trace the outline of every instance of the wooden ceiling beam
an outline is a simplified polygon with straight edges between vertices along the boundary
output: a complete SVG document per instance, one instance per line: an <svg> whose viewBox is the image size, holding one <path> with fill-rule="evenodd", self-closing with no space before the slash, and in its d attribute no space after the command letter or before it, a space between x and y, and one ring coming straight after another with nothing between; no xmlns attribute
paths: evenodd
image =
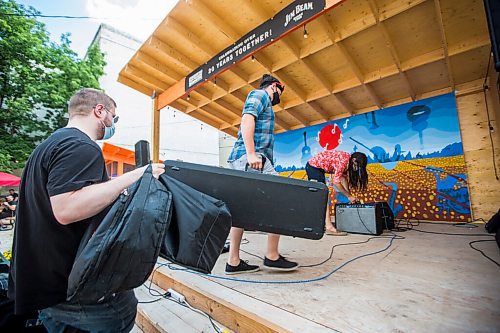
<svg viewBox="0 0 500 333"><path fill-rule="evenodd" d="M304 103L306 100L306 96L303 92L303 90L298 87L291 79L289 79L287 75L283 73L278 74L278 73L272 71L272 66L266 58L262 54L258 56L260 57L259 58L255 57L255 61L271 73L283 83L284 83L286 87L289 87Z"/></svg>
<svg viewBox="0 0 500 333"><path fill-rule="evenodd" d="M312 64L310 59L304 58L303 57L302 62L307 69L308 69L310 73L312 73L315 79L320 82L324 89L325 89L329 92L332 92L332 85L328 80L323 74L323 73L316 69L314 65Z"/></svg>
<svg viewBox="0 0 500 333"><path fill-rule="evenodd" d="M316 19L316 22L321 26L322 30L326 32L332 44L338 41L338 38L334 31L333 27L330 25L328 21L324 15L322 15Z"/></svg>
<svg viewBox="0 0 500 333"><path fill-rule="evenodd" d="M203 102L210 101L210 98L207 96L206 96L204 92L197 90L192 90L189 94L192 99L193 97L199 101L200 103Z"/></svg>
<svg viewBox="0 0 500 333"><path fill-rule="evenodd" d="M353 88L359 86L365 86L368 93L378 106L383 105L371 86L367 86L367 83L372 82L377 79L382 79L393 75L398 74L406 85L412 99L416 97L406 75L405 71L437 61L444 59L445 56L442 50L436 50L428 54L415 57L402 62L399 58L392 41L388 37L387 44L393 56L395 66L394 71L388 67L382 71L378 71L379 74L376 79L371 77L376 72L370 73L363 73L353 60L351 60L358 70L354 69L355 75L359 82L359 84L354 83L349 80L331 86L329 90L335 92L335 87L343 86L347 89ZM382 12L379 16L376 10L376 19L370 18L363 29L358 23L351 25L337 34L331 27L327 30L332 41L332 45L335 41L340 41L346 38L378 23L382 27L384 36L388 36L387 31L381 22L389 18L413 7L423 2L419 0L411 0L410 2L398 1L382 8ZM472 50L482 46L489 45L489 41L475 41L473 46L470 42L466 45L448 46L448 57ZM288 59L287 63L274 64L259 53L256 58L265 70L272 73L297 61L292 58ZM352 107L340 94L332 94L346 112L353 114L354 112ZM237 91L247 84L232 83L227 91ZM295 99L286 104L286 110L298 105L302 104L299 99ZM249 83L255 82L257 79L256 73L261 72L261 69L252 73L247 76ZM330 95L331 94L314 94L313 100ZM216 102L221 96L218 92L210 98ZM316 20L328 23L324 16L321 16ZM247 96L241 97L235 98L243 103ZM283 82L293 90L295 90L287 82ZM348 54L345 46L340 43L344 47L344 51ZM388 15L387 10L394 14ZM241 36L236 36L233 38L238 38ZM325 87L325 82L321 84ZM306 56L303 59L308 60Z"/></svg>
<svg viewBox="0 0 500 333"><path fill-rule="evenodd" d="M239 128L231 127L226 129L221 129L221 131L222 131L230 135L230 136L237 137L238 129Z"/></svg>
<svg viewBox="0 0 500 333"><path fill-rule="evenodd" d="M233 91L231 95L241 102L241 103L243 106L246 101L246 97L248 97L240 91L239 90L237 91Z"/></svg>
<svg viewBox="0 0 500 333"><path fill-rule="evenodd" d="M228 83L223 79L220 77L217 76L210 80L213 84L213 86L219 89L225 90L223 91L227 93L230 91L230 87Z"/></svg>
<svg viewBox="0 0 500 333"><path fill-rule="evenodd" d="M152 70L158 73L162 77L166 77L173 81L174 83L182 79L182 75L173 70L163 63L148 55L142 52L138 52L133 58L135 60L131 63L135 65L137 62L137 65L142 64L148 67Z"/></svg>
<svg viewBox="0 0 500 333"><path fill-rule="evenodd" d="M345 47L341 42L336 42L335 45L339 51L341 55L346 61L348 65L360 83L363 84L364 82L364 76L362 72L354 60L350 55Z"/></svg>
<svg viewBox="0 0 500 333"><path fill-rule="evenodd" d="M398 69L400 78L404 85L409 95L414 102L416 98L416 94L405 72L402 71L401 64L397 51L384 24L380 19L379 9L376 4L374 0L368 0L372 13L375 18L377 26L382 35L391 54L394 63Z"/></svg>
<svg viewBox="0 0 500 333"><path fill-rule="evenodd" d="M372 100L379 109L383 107L382 101L380 99L372 87L368 84L363 84L364 87L370 96Z"/></svg>
<svg viewBox="0 0 500 333"><path fill-rule="evenodd" d="M319 16L315 21L319 22L327 32L328 36L330 37L331 43L326 43L323 48L319 48L313 52L301 56L302 59L320 51L334 44L346 39L371 27L376 24L375 19L373 19L373 15L368 14L363 17L358 19L354 23L349 25L350 28L335 32L324 15ZM388 9L390 13L385 12L380 15L380 20L383 21L410 9L428 0L412 0L410 1L401 1L395 2L396 4ZM269 65L270 71L275 72L297 61L294 59L289 59L289 61Z"/></svg>
<svg viewBox="0 0 500 333"><path fill-rule="evenodd" d="M187 111L186 113L187 108L184 104L180 103L178 99L170 104L171 107L181 112L188 114Z"/></svg>
<svg viewBox="0 0 500 333"><path fill-rule="evenodd" d="M309 107L313 109L316 113L320 115L324 121L328 121L330 117L330 116L327 111L322 108L317 101L312 101L307 103L306 103Z"/></svg>
<svg viewBox="0 0 500 333"><path fill-rule="evenodd" d="M188 58L180 54L164 43L159 43L157 38L152 37L144 44L146 52L152 55L160 61L163 57L167 57L178 66L183 69L183 75L187 75L196 67L195 64L190 63L187 65L182 61ZM193 1L188 4L201 17L216 30L227 36L230 40L234 41L241 37L233 28L199 1ZM327 29L330 33L332 43L345 39L370 27L365 21L365 17L359 19L360 24L351 24L348 29L343 30L337 34L333 33L331 28ZM401 1L401 4L384 7L384 11L380 16L380 20L385 20L390 18L412 8L426 0L413 0L409 2ZM288 63L281 63L274 69L272 63L265 63L261 62L269 72L274 72L296 61L296 59L292 59ZM328 23L323 15L317 18L318 22ZM317 52L332 45L327 43L323 48L315 50L315 52L306 55L308 56ZM229 88L233 91L239 89L236 85ZM252 81L253 74L250 73L248 81ZM152 51L147 51L148 44Z"/></svg>
<svg viewBox="0 0 500 333"><path fill-rule="evenodd" d="M351 115L355 114L354 113L354 111L352 107L343 96L337 93L332 94L332 95L345 111L347 113Z"/></svg>
<svg viewBox="0 0 500 333"><path fill-rule="evenodd" d="M229 124L225 124L220 127L220 130L223 131L229 128L235 128L239 126L241 122L241 119L237 119L239 120L236 120Z"/></svg>
<svg viewBox="0 0 500 333"><path fill-rule="evenodd" d="M169 87L168 83L167 83L148 74L134 66L130 64L125 67L125 71L124 72L129 74L135 77L139 78L144 81L149 82L156 87L157 87L161 90L158 91L163 91L167 89Z"/></svg>
<svg viewBox="0 0 500 333"><path fill-rule="evenodd" d="M288 131L289 130L291 129L290 125L280 118L278 114L275 114L275 123L281 127L282 128Z"/></svg>
<svg viewBox="0 0 500 333"><path fill-rule="evenodd" d="M210 96L208 96L206 92L201 90L202 89L196 89L198 90L193 90L188 94L190 95L199 101L198 107L199 106L205 105L211 101Z"/></svg>
<svg viewBox="0 0 500 333"><path fill-rule="evenodd" d="M221 122L215 117L202 109L198 109L193 112L190 115L195 118L219 130L221 127L227 125L227 123L223 122Z"/></svg>
<svg viewBox="0 0 500 333"><path fill-rule="evenodd" d="M217 123L216 129L217 128L218 129L223 126L227 124L231 125L227 122L228 121L223 120L207 111L203 108L198 108L191 113L193 114L197 114L202 115L208 118L213 119L213 121Z"/></svg>
<svg viewBox="0 0 500 333"><path fill-rule="evenodd" d="M427 53L418 55L402 62L401 63L402 70L406 72L406 71L439 61L444 60L444 55L442 49L437 49ZM396 74L395 72L390 75Z"/></svg>
<svg viewBox="0 0 500 333"><path fill-rule="evenodd" d="M349 66L354 73L356 77L363 86L374 103L377 107L381 108L382 104L380 98L376 94L373 89L373 88L365 84L365 79L364 75L354 60L350 55L345 47L341 42L337 42L336 45L342 56L347 62Z"/></svg>
<svg viewBox="0 0 500 333"><path fill-rule="evenodd" d="M325 28L333 42L340 41L350 36L363 30L353 25L352 31L337 35L333 31L333 29L324 17L325 16L321 16L316 19ZM280 64L276 66L262 54L254 54L254 61L258 63L268 72L272 73L297 61L297 59L292 59L286 63ZM221 22L220 18L205 6L196 1L196 10L203 14L207 14L211 19L210 23L214 26L216 25L212 22ZM222 32L228 37L234 41L240 38L239 34L230 26L226 24L222 24L221 26L214 28L222 28ZM387 19L413 7L411 4L409 5L404 4L397 8L392 8L393 15L385 15L382 19ZM336 95L337 99L347 112L352 112L352 108L350 108L348 103L340 96ZM246 84L236 85L227 88L234 96L236 91ZM259 72L258 78L253 78L254 74L248 75L247 83L251 83L261 78L260 70L255 72ZM241 97L236 97L244 103L246 97ZM362 77L362 75L359 71L357 76ZM210 99L216 100L215 95ZM216 19L220 21L212 21L213 19ZM418 2L423 2L419 0L414 0ZM305 100L305 95L301 98ZM302 60L307 59L304 56ZM329 91L334 90L331 87Z"/></svg>
<svg viewBox="0 0 500 333"><path fill-rule="evenodd" d="M197 109L198 107L192 104L191 102L181 98L179 99L177 99L178 104L184 105L183 106L182 112L183 112L189 115L191 113ZM181 110L180 108L179 110Z"/></svg>
<svg viewBox="0 0 500 333"><path fill-rule="evenodd" d="M278 79L284 84L285 84L285 90L286 92L287 88L291 89L303 102L307 102L307 97L303 90L286 74L282 72L280 73L275 73L277 72L271 74L276 77Z"/></svg>
<svg viewBox="0 0 500 333"><path fill-rule="evenodd" d="M163 56L167 58L178 66L183 69L186 75L196 68L197 68L197 64L191 60L186 56L175 49L169 45L155 37L151 37L146 43L152 49L157 52L158 56Z"/></svg>
<svg viewBox="0 0 500 333"><path fill-rule="evenodd" d="M204 22L205 21L210 24L213 28L233 41L233 42L237 40L241 37L241 34L234 30L232 26L228 24L226 20L220 17L204 4L200 1L193 1L189 3L190 8L194 10L198 15L198 17L204 18Z"/></svg>
<svg viewBox="0 0 500 333"><path fill-rule="evenodd" d="M209 113L227 123L230 124L236 120L235 115L231 112L227 110L223 111L218 110L215 108L210 104L203 106L203 108L202 108L204 111ZM228 113L232 114L231 115L230 117L227 113Z"/></svg>
<svg viewBox="0 0 500 333"><path fill-rule="evenodd" d="M461 43L460 45L452 46L449 47L449 57L461 54L472 50L477 49L484 47L490 47L491 43L489 38L484 39L472 41L473 42Z"/></svg>
<svg viewBox="0 0 500 333"><path fill-rule="evenodd" d="M454 82L450 59L448 51L448 45L442 16L441 7L439 0L434 0L435 10L440 32L441 37L441 41L445 58L445 61L447 68L449 83L452 90L455 90L455 82Z"/></svg>
<svg viewBox="0 0 500 333"><path fill-rule="evenodd" d="M203 51L206 57L213 57L218 51L211 46L200 38L195 34L191 33L185 26L172 17L168 17L167 22L168 26L176 32L181 37L183 42L192 45L197 48ZM238 77L241 81L247 82L247 75L240 70L234 67L232 67L227 71L232 73Z"/></svg>
<svg viewBox="0 0 500 333"><path fill-rule="evenodd" d="M317 94L315 99L323 98L330 95L334 97L344 109L346 114L353 114L356 112L352 107L339 93L341 90L355 88L362 85L357 79L355 83L349 80L344 82L340 82L334 85L332 94L329 93ZM433 63L442 60L444 56L441 49L438 49L426 54L417 56L401 63L401 67L403 71L407 71L413 69ZM452 49L454 50L449 52L454 56L462 54L478 48L489 46L489 40L483 40L465 44L458 48ZM375 77L378 79L383 79L398 74L398 71L395 67L394 71L386 71L380 76L380 71L376 71L377 75L369 73L366 74L367 77ZM231 94L243 103L244 103L247 96L239 91L235 91ZM291 102L287 104L287 109L302 104L302 101L298 102ZM365 83L373 82L376 79L368 79ZM419 99L421 96L417 94L416 99ZM243 83L239 88L246 86Z"/></svg>
<svg viewBox="0 0 500 333"><path fill-rule="evenodd" d="M214 101L212 103L206 106L212 109L217 111L217 107L223 110L224 113L231 117L231 122L235 121L237 119L241 118L241 113L239 113L235 110L232 108L228 108L220 104L220 102Z"/></svg>
<svg viewBox="0 0 500 333"><path fill-rule="evenodd" d="M246 83L248 83L249 79L249 75L237 66L234 66L232 67L226 71L233 74L236 76L242 81ZM231 92L233 88L231 86L230 90Z"/></svg>
<svg viewBox="0 0 500 333"><path fill-rule="evenodd" d="M273 71L273 64L261 53L259 54L254 56L253 60L258 64L260 64L267 72L272 73Z"/></svg>
<svg viewBox="0 0 500 333"><path fill-rule="evenodd" d="M161 87L156 86L152 83L148 81L143 80L140 75L139 77L134 75L129 72L131 71L122 71L122 75L123 75L127 78L140 84L141 85L146 87L154 91L158 92L163 91Z"/></svg>
<svg viewBox="0 0 500 333"><path fill-rule="evenodd" d="M242 1L242 4L244 4L246 9L254 13L262 23L272 17L274 13L268 12L264 7L255 4L248 1ZM288 39L283 38L278 41L282 42L285 47L292 53L296 60L300 59L300 50L292 41Z"/></svg>
<svg viewBox="0 0 500 333"><path fill-rule="evenodd" d="M296 111L294 112L289 109L285 109L284 111L291 116L300 122L304 127L308 126L309 122L306 118L302 116Z"/></svg>
<svg viewBox="0 0 500 333"><path fill-rule="evenodd" d="M417 0L403 1L399 0L401 1L393 1L389 2L389 5L384 8L380 16L380 20L383 21L400 14L417 6L427 1L428 0Z"/></svg>
<svg viewBox="0 0 500 333"><path fill-rule="evenodd" d="M214 103L227 110L239 117L243 116L242 115L242 110L225 101L221 99L217 99L219 100L214 101Z"/></svg>
<svg viewBox="0 0 500 333"><path fill-rule="evenodd" d="M132 79L125 76L120 73L120 74L118 78L118 82L122 83L127 86L140 92L146 95L147 95L151 96L153 92L153 89L146 87Z"/></svg>
<svg viewBox="0 0 500 333"><path fill-rule="evenodd" d="M175 18L168 15L166 19L166 24L168 27L168 31L172 30L178 34L182 39L182 40L187 42L197 48L201 50L208 56L212 56L218 52L218 50L214 48L209 44L205 42L202 38L200 38L195 34L193 33Z"/></svg>

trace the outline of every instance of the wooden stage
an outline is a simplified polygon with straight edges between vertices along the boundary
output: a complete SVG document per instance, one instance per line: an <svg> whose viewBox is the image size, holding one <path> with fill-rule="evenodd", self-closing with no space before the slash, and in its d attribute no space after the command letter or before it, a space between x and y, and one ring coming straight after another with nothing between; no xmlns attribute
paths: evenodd
<svg viewBox="0 0 500 333"><path fill-rule="evenodd" d="M484 239L493 241L472 244L500 264L500 253L493 236L485 233L483 223L476 228L456 227L451 225L422 223L413 229L430 232L464 234L469 236L432 234L412 230L395 233L405 239L394 239L388 250L349 262L328 277L317 281L288 284L275 283L280 282L319 279L355 257L383 250L390 245L391 235L386 233L365 243L339 246L341 244L367 241L372 235L325 236L318 241L284 237L279 246L283 255L297 261L304 266L319 263L329 257L332 248L335 244L332 259L317 267L302 267L295 272L279 273L262 270L256 273L226 276L223 271L227 254L222 254L213 271L214 275L254 281L268 281L272 283L252 283L207 277L160 267L152 279L165 289L171 287L182 292L193 306L200 308L234 331L241 332L458 332L500 332L500 267L469 247L469 241ZM263 256L266 239L265 234L247 232L241 250ZM179 306L165 300L141 308L147 312L163 302L167 308ZM243 252L241 257L253 264L261 264L261 259ZM163 331L176 332L168 329L169 323L165 321Z"/></svg>

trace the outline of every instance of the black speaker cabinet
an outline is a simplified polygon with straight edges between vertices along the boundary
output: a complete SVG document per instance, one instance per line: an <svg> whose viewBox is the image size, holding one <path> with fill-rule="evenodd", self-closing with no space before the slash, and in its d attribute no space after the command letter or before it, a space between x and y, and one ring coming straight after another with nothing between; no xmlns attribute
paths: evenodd
<svg viewBox="0 0 500 333"><path fill-rule="evenodd" d="M500 0L484 0L484 5L486 13L492 48L493 53L494 57L494 66L497 72L500 72Z"/></svg>
<svg viewBox="0 0 500 333"><path fill-rule="evenodd" d="M135 161L136 167L141 167L148 164L150 161L150 153L149 142L145 140L139 140L135 145Z"/></svg>
<svg viewBox="0 0 500 333"><path fill-rule="evenodd" d="M392 211L386 202L375 202L377 203L355 204L336 204L335 209L335 219L337 229L350 233L356 233L374 235L380 235L383 231L383 229L390 229L394 228L394 216Z"/></svg>

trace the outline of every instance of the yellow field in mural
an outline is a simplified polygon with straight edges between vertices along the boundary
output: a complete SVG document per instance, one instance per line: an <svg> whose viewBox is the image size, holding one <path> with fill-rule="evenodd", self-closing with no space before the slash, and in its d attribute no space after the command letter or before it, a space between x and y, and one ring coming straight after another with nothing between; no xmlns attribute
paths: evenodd
<svg viewBox="0 0 500 333"><path fill-rule="evenodd" d="M386 201L393 210L397 219L409 219L435 221L462 222L470 221L470 213L466 171L463 155L456 156L421 159L391 163L373 163L368 165L369 180L368 191L357 195L358 200L363 203L381 201ZM339 202L347 202L346 198L333 188L328 176L327 184L331 190L330 195L332 207ZM297 170L293 172L281 172L281 176L307 180L305 170Z"/></svg>

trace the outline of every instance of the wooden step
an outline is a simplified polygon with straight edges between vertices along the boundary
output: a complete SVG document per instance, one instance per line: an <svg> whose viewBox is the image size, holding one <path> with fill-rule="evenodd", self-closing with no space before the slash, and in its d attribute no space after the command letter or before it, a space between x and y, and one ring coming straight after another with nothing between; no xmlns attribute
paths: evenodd
<svg viewBox="0 0 500 333"><path fill-rule="evenodd" d="M225 326L238 333L275 332L301 332L320 333L337 332L332 329L265 302L241 293L236 290L226 287L203 276L169 269L164 266L155 270L151 277L152 281L163 289L171 288L185 296L187 301L194 307L206 313ZM166 263L161 258L159 262Z"/></svg>
<svg viewBox="0 0 500 333"><path fill-rule="evenodd" d="M131 333L143 333L143 332L137 325L136 323L133 328L130 332Z"/></svg>
<svg viewBox="0 0 500 333"><path fill-rule="evenodd" d="M135 289L135 293L139 302L148 302L158 300L152 303L138 303L138 311L136 319L136 324L141 331L145 333L174 333L179 332L186 333L215 332L208 318L188 308L178 304L171 300L163 298L160 296L152 296L149 291L150 282L146 282L143 286ZM152 283L151 288L164 295L165 291ZM158 294L153 292L154 295Z"/></svg>

